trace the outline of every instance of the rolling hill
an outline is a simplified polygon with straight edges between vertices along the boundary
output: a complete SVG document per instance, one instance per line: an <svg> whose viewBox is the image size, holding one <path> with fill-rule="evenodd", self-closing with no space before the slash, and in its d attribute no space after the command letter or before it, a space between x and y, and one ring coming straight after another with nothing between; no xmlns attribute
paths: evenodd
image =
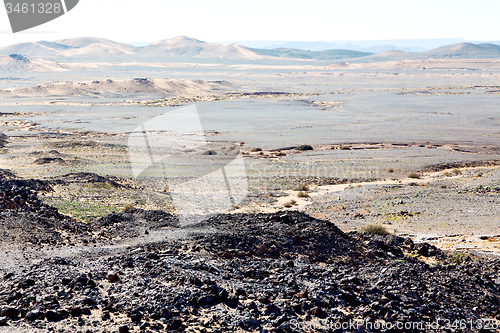
<svg viewBox="0 0 500 333"><path fill-rule="evenodd" d="M459 58L462 59L475 59L492 58L496 59L500 58L500 47L499 45L484 43L480 44L462 43L453 45L445 46L435 49L423 52L418 53L418 57L425 57L437 59Z"/></svg>
<svg viewBox="0 0 500 333"><path fill-rule="evenodd" d="M122 55L135 54L140 48L135 47L130 45L99 38L82 37L80 38L60 40L52 42L46 41L42 41L31 43L20 43L0 48L0 55L20 54L30 57L44 58L54 60L61 60L65 58L101 58L112 57Z"/></svg>
<svg viewBox="0 0 500 333"><path fill-rule="evenodd" d="M281 59L298 60L332 60L358 58L372 54L370 53L347 50L331 50L311 52L297 49L276 49L272 50L254 49L235 44L228 45L209 43L185 36L180 36L170 39L162 40L148 45L143 48L99 38L84 37L72 39L59 40L52 42L42 41L38 42L17 44L0 48L0 55L21 54L32 57L38 57L53 60L73 59L96 60L114 58L118 60L130 60L139 59L149 61L157 61L180 58L185 59L218 59L247 61Z"/></svg>
<svg viewBox="0 0 500 333"><path fill-rule="evenodd" d="M42 41L41 42L27 43L23 43L15 44L0 48L0 55L5 55L18 54L23 55L29 57L35 57L51 59L63 56L63 51L58 48L60 47L55 47L49 43Z"/></svg>
<svg viewBox="0 0 500 333"><path fill-rule="evenodd" d="M257 60L265 58L249 48L235 44L229 45L207 43L185 36L181 36L174 38L160 41L146 46L135 55L142 58L186 57L224 59Z"/></svg>
<svg viewBox="0 0 500 333"><path fill-rule="evenodd" d="M320 51L310 51L292 48L259 49L247 47L236 44L227 45L204 42L187 36L181 36L170 39L161 40L143 47L138 47L105 39L86 37L53 41L42 41L31 43L21 43L0 48L0 55L7 55L16 54L31 57L36 57L48 60L63 62L79 61L94 62L110 62L137 61L152 62L175 61L203 61L210 60L245 61L243 62L284 60L293 61L347 61L357 63L367 63L393 61L432 59L500 59L500 46L495 44L481 43L482 44L462 43L445 46L423 52L409 52L394 50L377 53L373 53L341 49L335 49Z"/></svg>
<svg viewBox="0 0 500 333"><path fill-rule="evenodd" d="M0 71L13 71L17 72L21 71L26 72L44 72L63 71L67 69L61 64L40 59L36 58L28 57L22 55L14 54L8 56L0 56Z"/></svg>
<svg viewBox="0 0 500 333"><path fill-rule="evenodd" d="M302 59L319 60L332 60L349 59L358 58L371 55L372 53L348 50L337 49L321 51L308 51L297 49L293 49L280 48L271 50L259 49L252 49L255 53L266 56L276 58Z"/></svg>

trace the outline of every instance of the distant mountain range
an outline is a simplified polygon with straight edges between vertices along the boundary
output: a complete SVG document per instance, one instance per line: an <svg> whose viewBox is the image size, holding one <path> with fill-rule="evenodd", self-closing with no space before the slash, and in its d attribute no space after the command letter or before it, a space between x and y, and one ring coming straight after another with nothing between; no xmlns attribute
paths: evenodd
<svg viewBox="0 0 500 333"><path fill-rule="evenodd" d="M422 59L500 59L500 45L485 43L480 44L462 43L445 46L422 52L409 52L393 50L378 53L341 49L334 49L319 51L311 51L294 48L282 48L266 49L252 48L235 44L228 45L208 43L185 36L180 36L175 38L163 40L141 47L134 46L105 39L85 37L80 38L16 44L0 48L0 55L14 55L10 59L4 58L0 63L0 69L5 68L5 63L9 62L9 66L14 66L11 62L17 59L25 64L35 61L26 57L34 57L57 62L85 61L89 62L112 61L143 61L154 62L187 60L191 61L204 60L250 61L295 60L370 62ZM59 66L57 63L50 66Z"/></svg>
<svg viewBox="0 0 500 333"><path fill-rule="evenodd" d="M224 42L221 44L238 44L253 48L269 49L282 48L290 48L314 51L320 51L332 49L343 49L366 52L378 53L386 51L395 50L410 52L421 52L437 48L442 46L456 44L467 41L463 38L438 38L434 39L401 39L379 40L350 40L338 41L244 41Z"/></svg>

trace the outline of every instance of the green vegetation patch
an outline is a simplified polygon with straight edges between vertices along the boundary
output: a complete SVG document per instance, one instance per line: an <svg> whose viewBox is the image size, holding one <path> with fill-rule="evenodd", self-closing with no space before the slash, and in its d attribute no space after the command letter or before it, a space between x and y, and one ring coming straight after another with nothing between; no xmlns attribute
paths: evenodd
<svg viewBox="0 0 500 333"><path fill-rule="evenodd" d="M77 221L87 223L94 220L105 216L112 213L121 211L116 207L88 202L76 201L53 201L49 199L45 199L46 203L51 205L59 210L60 213L74 217Z"/></svg>

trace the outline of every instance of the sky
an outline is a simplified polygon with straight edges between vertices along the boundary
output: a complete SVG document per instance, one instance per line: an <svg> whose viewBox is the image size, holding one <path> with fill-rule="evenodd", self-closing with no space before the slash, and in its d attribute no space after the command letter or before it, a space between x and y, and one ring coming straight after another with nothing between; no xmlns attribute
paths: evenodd
<svg viewBox="0 0 500 333"><path fill-rule="evenodd" d="M121 42L152 42L181 35L185 35L209 42L266 40L283 41L383 40L394 39L461 38L468 40L499 41L500 37L498 14L500 10L500 0L348 0L309 0L305 1L287 0L145 0L80 0L79 4L65 15L55 20L21 33L12 34L5 9L0 7L0 45L87 36L106 38Z"/></svg>

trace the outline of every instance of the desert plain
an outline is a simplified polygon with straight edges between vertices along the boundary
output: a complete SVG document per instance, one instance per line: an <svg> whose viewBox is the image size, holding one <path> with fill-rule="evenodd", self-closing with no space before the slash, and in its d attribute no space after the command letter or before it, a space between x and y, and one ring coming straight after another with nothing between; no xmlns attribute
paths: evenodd
<svg viewBox="0 0 500 333"><path fill-rule="evenodd" d="M479 322L496 323L500 295L497 272L500 243L500 176L499 51L490 45L460 44L420 53L388 51L377 55L351 51L310 52L295 50L262 50L205 43L185 36L139 48L95 38L29 43L0 48L0 207L2 324L6 330L63 332L168 331L213 332L256 331L276 332L351 331L326 324L363 320L362 330L369 331L368 322L458 322L457 331L480 331ZM227 208L189 225L179 224L173 190L163 176L137 180L131 163L130 136L140 125L194 105L206 145L181 164L169 164L169 180L188 181L198 167L210 164L216 171L238 155L244 164L245 192ZM207 193L199 192L200 202ZM443 325L437 331L449 331Z"/></svg>

